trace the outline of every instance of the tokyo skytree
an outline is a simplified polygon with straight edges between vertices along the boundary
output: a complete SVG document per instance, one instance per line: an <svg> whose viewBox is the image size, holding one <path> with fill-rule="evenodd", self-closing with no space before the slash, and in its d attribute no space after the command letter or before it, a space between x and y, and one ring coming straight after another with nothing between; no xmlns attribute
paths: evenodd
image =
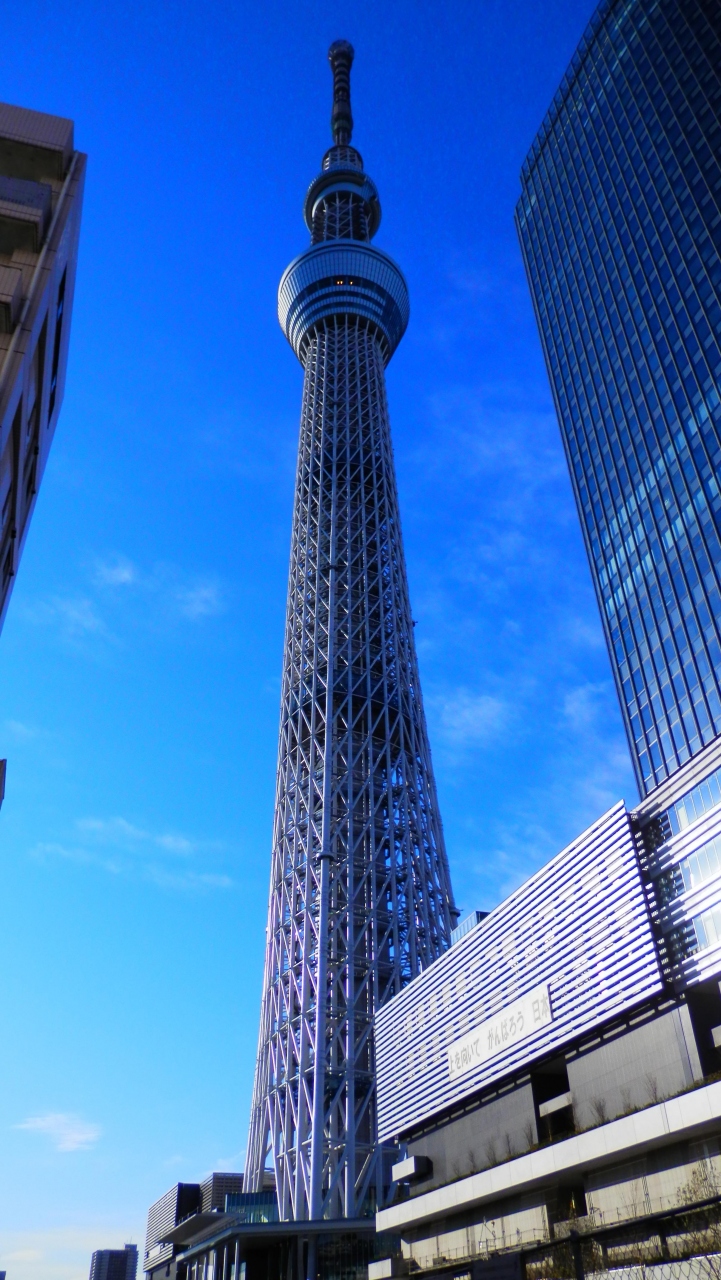
<svg viewBox="0 0 721 1280"><path fill-rule="evenodd" d="M304 200L311 246L286 269L279 286L279 323L305 370L289 573L264 987L244 1189L261 1190L265 1166L274 1167L281 1220L354 1218L369 1215L387 1198L395 1149L385 1150L377 1142L373 1021L375 1011L448 948L456 917L422 702L402 541L385 387L385 368L402 337L409 317L407 285L396 263L371 244L381 218L378 193L351 141L350 72L353 46L340 40L328 51L335 84L331 120L333 142Z"/></svg>

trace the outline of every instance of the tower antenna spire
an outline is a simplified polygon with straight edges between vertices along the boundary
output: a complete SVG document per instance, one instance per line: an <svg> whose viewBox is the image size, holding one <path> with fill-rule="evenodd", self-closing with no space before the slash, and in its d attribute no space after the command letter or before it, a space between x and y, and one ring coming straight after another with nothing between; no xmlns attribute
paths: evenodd
<svg viewBox="0 0 721 1280"><path fill-rule="evenodd" d="M331 129L335 145L348 145L351 140L353 125L350 98L350 71L354 57L354 48L348 41L340 40L331 44L328 55L333 74L333 103L331 115Z"/></svg>

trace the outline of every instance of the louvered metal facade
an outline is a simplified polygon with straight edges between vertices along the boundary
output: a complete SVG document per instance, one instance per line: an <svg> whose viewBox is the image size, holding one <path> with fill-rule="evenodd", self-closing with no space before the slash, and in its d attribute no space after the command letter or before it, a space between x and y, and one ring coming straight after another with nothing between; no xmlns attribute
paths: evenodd
<svg viewBox="0 0 721 1280"><path fill-rule="evenodd" d="M443 1111L588 1031L663 991L663 979L630 822L624 803L620 802L478 924L375 1018L380 1138L396 1137L430 1115Z"/></svg>

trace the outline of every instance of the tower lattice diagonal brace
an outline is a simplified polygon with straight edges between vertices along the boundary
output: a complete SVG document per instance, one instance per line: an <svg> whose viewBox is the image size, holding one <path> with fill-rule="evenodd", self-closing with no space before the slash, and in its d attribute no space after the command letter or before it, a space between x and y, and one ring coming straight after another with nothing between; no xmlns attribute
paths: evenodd
<svg viewBox="0 0 721 1280"><path fill-rule="evenodd" d="M351 142L350 76L353 49L338 41L328 54L334 74L333 143L304 203L312 246L285 271L279 290L279 321L305 369L290 561L264 985L245 1186L260 1191L265 1167L273 1165L281 1219L336 1218L370 1215L387 1198L394 1153L377 1142L373 1021L375 1011L448 947L456 913L435 789L413 634L385 389L385 368L409 320L407 286L395 262L370 244L381 218L377 192Z"/></svg>

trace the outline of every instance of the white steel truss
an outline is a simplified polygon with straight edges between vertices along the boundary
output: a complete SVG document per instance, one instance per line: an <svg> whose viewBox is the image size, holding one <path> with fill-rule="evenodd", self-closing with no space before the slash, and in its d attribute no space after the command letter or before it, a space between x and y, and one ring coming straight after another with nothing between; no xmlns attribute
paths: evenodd
<svg viewBox="0 0 721 1280"><path fill-rule="evenodd" d="M374 1012L448 947L455 915L421 695L404 559L385 387L385 364L392 350L388 333L344 304L344 312L314 320L303 341L304 384L290 564L264 988L246 1171L246 1190L260 1189L267 1161L274 1165L281 1219L358 1217L372 1212L388 1196L390 1153L377 1143L373 1027Z"/></svg>

